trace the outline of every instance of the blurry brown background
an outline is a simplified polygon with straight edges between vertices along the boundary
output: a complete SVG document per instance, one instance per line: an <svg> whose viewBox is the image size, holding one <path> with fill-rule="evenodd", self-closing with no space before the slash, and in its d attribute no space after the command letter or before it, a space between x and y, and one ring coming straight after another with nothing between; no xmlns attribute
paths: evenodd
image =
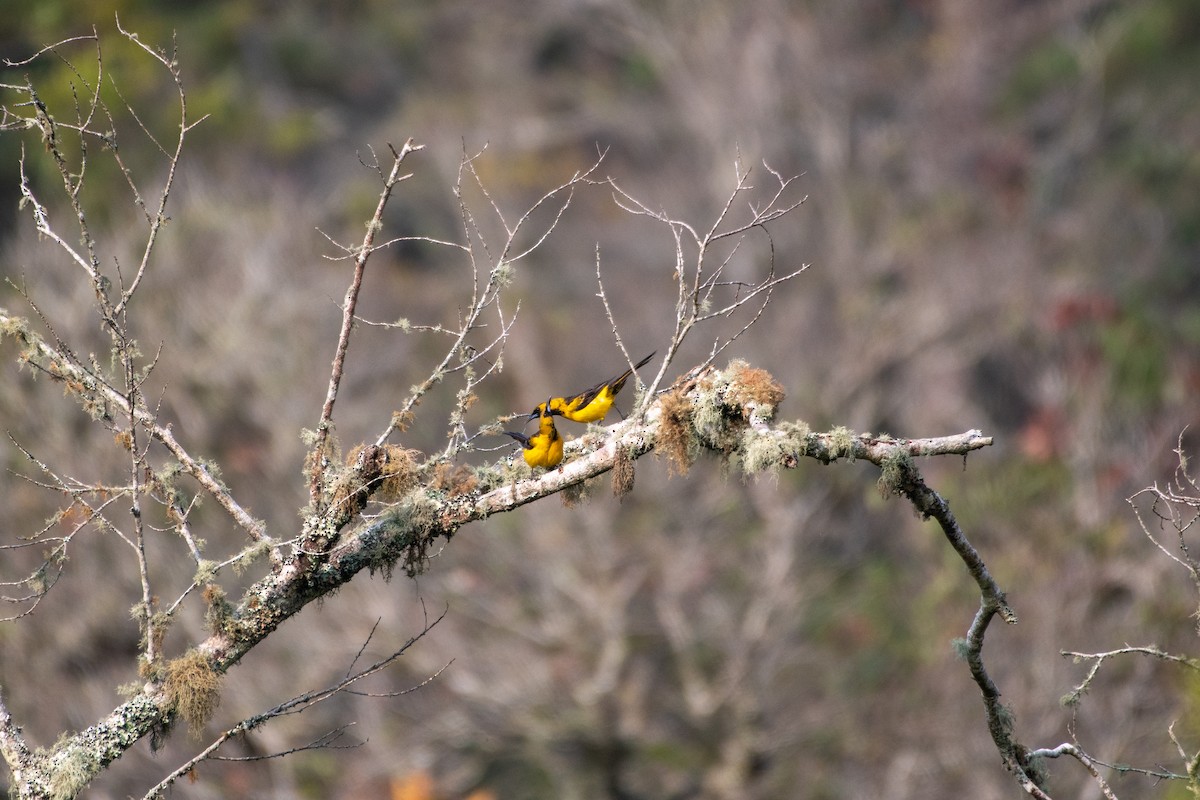
<svg viewBox="0 0 1200 800"><path fill-rule="evenodd" d="M488 147L477 167L503 209L513 215L606 149L603 171L650 205L707 228L733 188L735 159L797 175L807 204L770 228L779 268L813 264L728 353L770 370L788 391L781 417L918 438L982 428L997 445L970 458L925 465L1022 616L1018 627L992 631L984 652L1027 744L1050 747L1069 738L1070 711L1057 703L1085 674L1058 652L1145 644L1194 653L1196 600L1185 571L1152 548L1124 498L1172 472L1178 434L1198 421L1200 326L1200 6L1188 0L727 2L523 2L89 3L44 1L0 14L0 55L17 59L97 24L108 69L148 123L168 133L175 111L165 76L116 37L113 12L145 41L166 45L175 30L192 115L212 114L193 135L155 268L134 309L145 352L165 346L156 385L183 441L218 462L238 497L285 538L305 501L299 430L317 422L349 270L316 229L353 243L375 203L376 179L357 159L411 136L424 145L388 214L389 233L461 238L451 190L462 153ZM978 606L972 583L933 527L877 493L872 467L807 463L791 473L747 483L704 460L684 479L652 457L639 462L635 492L619 504L601 482L588 503L567 510L553 498L461 531L417 581L367 576L285 626L230 673L213 730L340 676L377 618L376 655L418 631L424 608L447 619L371 690L406 689L453 659L436 682L401 698L345 697L256 732L228 754L255 755L295 747L346 721L358 749L313 751L274 761L204 766L178 797L807 798L1016 797L1019 790L1001 768L966 668L950 651ZM612 374L621 364L595 293L595 244L623 335L635 357L663 346L671 326L673 245L663 229L625 214L599 189L579 197L549 242L518 269L511 296L523 305L501 376L484 388L473 424ZM135 678L137 578L121 541L93 531L76 541L62 582L32 617L0 628L0 680L11 708L37 742L93 722L120 701L114 687ZM1194 683L1165 665L1130 658L1108 666L1075 721L1081 744L1104 760L1183 771L1165 727L1200 749ZM122 453L57 388L20 373L4 344L1 426L43 459L86 481L120 480ZM0 272L26 284L65 338L100 348L88 287L16 209L18 137L0 136ZM360 327L338 409L338 433L346 446L375 435L445 342ZM462 258L414 244L380 253L370 265L364 317L452 323L470 285ZM110 262L135 263L142 236L110 164L95 152L88 198ZM91 797L138 796L198 745L181 729L157 756L140 746L94 783ZM5 539L40 529L56 500L8 472L0 476ZM47 57L2 79L33 78L51 103L69 103L66 67ZM428 450L446 434L435 393L400 442ZM1052 763L1051 794L1096 797L1076 764ZM211 552L227 555L241 542L213 506L202 517ZM162 165L131 129L123 151L148 182ZM1133 776L1114 779L1121 796L1171 796L1172 786ZM165 533L158 552L166 586L190 575ZM172 654L203 634L192 608L167 637ZM710 340L700 333L675 365L680 372L703 358ZM45 163L27 167L47 199L55 187ZM94 74L94 53L80 44L66 52ZM25 458L8 446L2 464L28 475ZM0 304L27 313L8 287Z"/></svg>

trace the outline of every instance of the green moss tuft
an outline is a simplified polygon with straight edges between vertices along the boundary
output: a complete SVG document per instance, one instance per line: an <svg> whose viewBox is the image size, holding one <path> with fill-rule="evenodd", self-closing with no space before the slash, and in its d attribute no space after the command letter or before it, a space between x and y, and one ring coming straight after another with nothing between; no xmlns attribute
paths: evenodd
<svg viewBox="0 0 1200 800"><path fill-rule="evenodd" d="M188 723L191 733L197 737L201 735L203 726L208 722L219 705L222 675L214 669L208 656L196 650L190 650L182 656L165 664L163 680L163 690L173 710Z"/></svg>
<svg viewBox="0 0 1200 800"><path fill-rule="evenodd" d="M428 550L433 539L432 532L436 529L439 509L438 503L420 490L411 493L401 502L387 511L380 521L387 523L387 544L375 550L367 566L371 573L382 572L386 580L390 580L398 563L408 577L414 577L424 572L428 565Z"/></svg>
<svg viewBox="0 0 1200 800"><path fill-rule="evenodd" d="M715 449L726 449L720 444L727 438L723 432L728 423L722 400L722 387L714 382L697 386L691 406L690 417L694 431L706 445Z"/></svg>
<svg viewBox="0 0 1200 800"><path fill-rule="evenodd" d="M203 585L212 583L216 577L218 564L215 560L203 559L198 562L196 570L193 577L193 581L198 585Z"/></svg>
<svg viewBox="0 0 1200 800"><path fill-rule="evenodd" d="M747 427L744 432L740 449L742 470L747 476L767 472L773 477L777 477L778 472L788 455L793 452L785 438L772 432L761 433Z"/></svg>
<svg viewBox="0 0 1200 800"><path fill-rule="evenodd" d="M227 598L224 589L215 583L211 583L204 586L202 596L206 605L205 624L210 633L232 636L234 632L229 628L234 608Z"/></svg>
<svg viewBox="0 0 1200 800"><path fill-rule="evenodd" d="M997 706L997 719L1003 730L1011 734L1015 724L1015 716L1011 708L1006 705L1001 704Z"/></svg>
<svg viewBox="0 0 1200 800"><path fill-rule="evenodd" d="M730 407L741 409L753 409L752 413L764 421L772 419L779 405L785 396L782 386L765 370L752 367L742 360L735 360L730 362L723 375L728 384L723 394L725 404Z"/></svg>
<svg viewBox="0 0 1200 800"><path fill-rule="evenodd" d="M251 565L265 557L270 553L271 547L269 543L265 541L258 541L243 549L239 555L232 563L233 570L236 575L242 575ZM261 525L264 529L266 525Z"/></svg>
<svg viewBox="0 0 1200 800"><path fill-rule="evenodd" d="M877 485L881 494L885 498L901 494L904 486L908 481L913 468L911 456L906 452L897 448L888 453L883 459L880 466L881 472Z"/></svg>
<svg viewBox="0 0 1200 800"><path fill-rule="evenodd" d="M50 797L54 800L69 800L76 797L90 782L100 769L100 763L97 755L79 744L71 744L58 751L52 759L52 771L49 783Z"/></svg>
<svg viewBox="0 0 1200 800"><path fill-rule="evenodd" d="M1044 788L1049 780L1049 776L1046 759L1040 756L1034 756L1029 759L1026 765L1026 769L1030 777L1038 787Z"/></svg>
<svg viewBox="0 0 1200 800"><path fill-rule="evenodd" d="M596 485L597 478L594 478L566 486L559 493L563 507L568 508L573 508L584 502L591 496L593 489Z"/></svg>
<svg viewBox="0 0 1200 800"><path fill-rule="evenodd" d="M497 286L505 287L511 284L514 277L515 271L511 263L507 260L503 260L492 270L492 277Z"/></svg>
<svg viewBox="0 0 1200 800"><path fill-rule="evenodd" d="M970 645L966 639L961 637L951 640L951 648L958 659L965 661L968 659L970 652Z"/></svg>
<svg viewBox="0 0 1200 800"><path fill-rule="evenodd" d="M851 461L854 461L853 450L855 436L854 432L843 426L837 426L830 433L830 453L831 459L846 458Z"/></svg>

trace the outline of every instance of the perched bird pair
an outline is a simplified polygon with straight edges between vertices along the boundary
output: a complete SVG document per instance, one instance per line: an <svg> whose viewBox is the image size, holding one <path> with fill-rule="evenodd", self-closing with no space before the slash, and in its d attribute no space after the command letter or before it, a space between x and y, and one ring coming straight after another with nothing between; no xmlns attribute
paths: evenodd
<svg viewBox="0 0 1200 800"><path fill-rule="evenodd" d="M529 415L530 419L537 418L539 422L539 431L531 436L513 430L504 432L522 444L524 461L531 467L553 468L559 464L563 457L563 441L554 424L553 417L560 416L573 421L587 423L602 421L612 406L616 395L636 369L642 367L654 356L653 352L635 365L619 375L601 382L587 390L571 396L550 398L536 407Z"/></svg>

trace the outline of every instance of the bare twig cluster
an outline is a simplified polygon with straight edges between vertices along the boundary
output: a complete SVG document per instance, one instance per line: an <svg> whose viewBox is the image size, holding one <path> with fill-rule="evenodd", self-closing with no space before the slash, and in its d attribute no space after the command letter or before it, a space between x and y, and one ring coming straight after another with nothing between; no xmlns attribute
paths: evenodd
<svg viewBox="0 0 1200 800"><path fill-rule="evenodd" d="M160 355L145 356L132 332L131 313L134 298L154 263L185 142L199 120L191 117L176 55L145 44L117 24L122 36L170 75L179 105L174 139L166 146L127 103L122 109L165 163L161 184L150 192L139 181L123 159L117 115L104 98L111 80L98 36L80 37L47 47L33 57L59 56L75 78L74 106L69 117L53 114L32 82L0 85L19 99L4 104L0 132L35 131L59 177L74 233L66 234L53 204L44 200L27 172L24 148L21 160L21 193L38 233L81 270L92 289L95 312L111 346L108 359L79 355L23 287L16 288L46 333L38 333L27 320L0 308L0 332L21 345L20 363L60 384L128 455L125 481L98 481L71 474L38 456L35 447L8 436L35 471L22 479L63 497L63 505L44 527L4 549L40 549L43 561L29 574L4 582L5 601L16 608L9 621L29 615L58 583L71 550L82 546L81 535L90 530L113 534L130 549L139 598L134 615L141 629L140 675L145 682L134 698L104 720L47 751L30 747L4 704L0 700L0 749L13 772L12 792L21 797L72 797L98 772L145 734L160 738L177 716L202 726L219 702L220 677L228 666L286 616L237 633L234 612L218 582L228 568L239 570L264 553L279 573L301 537L277 543L222 481L216 466L191 452L159 418L157 404L143 391ZM146 227L141 253L132 268L117 258L107 261L83 193L96 150L112 158ZM249 539L244 549L216 560L206 557L204 539L194 530L193 513L203 495L215 500ZM215 639L172 661L165 658L162 645L176 612L200 588ZM411 641L385 660L347 676L325 691L301 695L271 711L244 721L184 765L184 772L213 755L222 742L279 715L305 709L389 665L411 645ZM180 589L163 585L145 543L149 534L158 530L173 532L194 564L194 577ZM376 224L361 247L329 393L318 430L328 430L354 302ZM87 76L61 54L67 44L94 42L96 74ZM397 168L411 147L396 156L396 167L381 193L380 210L400 176ZM241 609L256 606L260 598L246 598ZM154 791L161 791L179 772Z"/></svg>
<svg viewBox="0 0 1200 800"><path fill-rule="evenodd" d="M710 225L705 230L648 206L610 179L608 183L616 203L630 214L646 217L667 227L674 241L673 276L677 286L674 325L662 367L650 383L647 394L653 394L664 381L666 368L694 327L709 321L731 319L742 307L753 307L753 314L736 333L716 336L706 359L697 369L708 367L722 351L759 320L769 303L774 289L798 276L808 268L807 264L781 274L776 274L776 255L767 225L796 210L807 198L791 200L788 193L797 178L784 176L763 162L771 183L764 200L752 197L751 170L745 168L739 159L734 165L735 187ZM764 234L768 244L766 275L749 281L731 278L731 264L748 236L755 231ZM597 283L615 336L620 345L620 337L604 290L599 260L597 256ZM733 243L718 263L712 264L717 246L728 241ZM739 211L744 202L746 213L744 218Z"/></svg>
<svg viewBox="0 0 1200 800"><path fill-rule="evenodd" d="M997 745L1012 754L1012 762L1006 755L1006 764L1023 775L1022 785L1032 797L1050 797L1044 789L1045 761L1065 757L1074 759L1081 765L1104 797L1113 800L1119 796L1105 774L1146 776L1157 781L1169 780L1184 783L1193 795L1200 794L1200 750L1184 745L1172 722L1166 731L1184 766L1181 772L1160 767L1148 768L1106 761L1089 754L1078 740L1074 723L1070 727L1072 740L1053 747L1030 749L1017 745L1011 734L1011 718L1001 716L998 721L1006 722ZM1138 492L1128 499L1143 532L1161 553L1185 569L1196 588L1200 591L1200 565L1191 554L1188 533L1200 516L1200 486L1190 473L1181 440L1177 448L1178 464L1174 479L1165 487L1155 484ZM1101 652L1060 651L1062 656L1090 665L1082 680L1061 698L1061 702L1075 713L1093 687L1105 664L1131 657L1146 657L1191 670L1200 670L1200 660L1166 651L1156 645L1125 646ZM1164 532L1169 533L1170 543L1161 537Z"/></svg>
<svg viewBox="0 0 1200 800"><path fill-rule="evenodd" d="M170 773L144 795L146 800L163 797L175 782L188 775L203 761L244 761L277 758L306 750L352 747L357 746L337 744L348 725L324 733L312 742L282 752L246 757L227 757L217 755L218 750L227 743L277 718L302 712L341 693L360 693L350 687L390 666L445 618L444 610L441 615L425 624L421 631L387 656L361 668L355 667L376 632L374 627L343 676L329 686L297 695L265 711L244 719L218 736L205 747ZM404 691L371 694L378 697L392 697L414 691L440 675L440 670L420 684Z"/></svg>
<svg viewBox="0 0 1200 800"><path fill-rule="evenodd" d="M95 34L97 74L93 79L71 66L81 88L71 122L63 122L47 107L32 82L0 86L22 99L3 106L3 131L37 131L61 179L77 235L67 236L54 209L22 168L22 194L38 232L81 270L95 295L95 310L112 346L109 362L76 353L28 291L19 289L44 332L21 317L0 308L0 331L21 344L23 364L61 384L128 454L124 482L96 481L70 474L38 455L34 446L12 439L36 473L21 478L64 497L64 506L49 524L12 548L41 547L46 556L33 572L5 583L16 619L28 614L57 583L69 552L89 529L114 532L133 552L142 634L141 687L108 717L47 751L30 748L4 706L0 704L0 746L13 772L15 792L22 797L71 796L143 735L158 740L180 716L198 731L213 716L225 671L284 621L365 569L420 571L432 540L448 537L461 525L563 489L562 474L577 483L612 466L603 456L582 457L592 440L572 444L572 470L517 483L506 471L446 471L481 432L469 433L466 415L480 383L503 368L503 350L520 305L502 302L516 267L547 240L581 188L610 185L623 206L634 210L637 201L611 182L594 178L604 154L512 218L489 193L475 166L480 154L463 154L455 190L463 240L456 242L417 236L382 237L384 213L411 155L423 148L410 140L392 151L390 165L373 164L380 181L379 197L361 243L346 246L329 239L352 265L325 400L311 435L307 471L310 502L297 535L274 537L222 481L216 467L190 450L161 419L144 388L162 353L144 356L130 329L132 301L154 263L185 142L199 120L191 119L175 52L157 51L122 29L126 39L166 70L176 90L179 123L169 146L126 104L137 130L164 159L164 180L152 193L142 186L121 155L116 116L104 101L100 86L111 81ZM759 231L800 205L781 201L791 182L774 173L778 187L763 209L751 204L747 222L730 222L732 205L752 187L739 169L736 187L706 234L661 214L679 242L675 267L680 289L678 325L655 382L656 386L685 336L700 323L729 317L747 303L758 303L750 324L760 317L773 289L802 270L776 277L772 253L766 277L750 284L725 278L732 252L715 268L708 267L713 243ZM335 413L356 322L447 338L442 356L401 402L373 444L356 447L343 461L335 435ZM470 274L470 292L455 324L370 323L356 314L372 253L414 239L464 255ZM114 159L145 225L144 245L135 266L105 261L82 192L95 145ZM453 406L447 409L448 441L443 451L426 455L388 442L406 429L417 405L432 388L454 374L462 379ZM230 738L338 692L394 660L408 645L383 661L320 692L305 694L232 727L150 790L153 797L214 753ZM214 559L192 520L202 495L215 500L248 539L242 551ZM196 568L187 586L161 586L144 541L154 527L173 532ZM210 635L175 660L165 658L162 646L176 614L197 595L204 602ZM240 571L263 555L270 570L236 601L227 600L220 579L233 567ZM632 442L653 443L656 423L651 419L607 438L621 443L622 464L650 450ZM492 241L467 194L479 194L502 235ZM696 244L689 273L683 261L685 230ZM72 40L49 47L36 57L60 56ZM601 283L602 299L619 342L617 324ZM737 333L715 343L708 364ZM547 208L550 220L539 227L533 220ZM332 739L322 737L313 746L331 746Z"/></svg>
<svg viewBox="0 0 1200 800"><path fill-rule="evenodd" d="M795 468L804 457L823 463L861 461L879 467L882 493L906 498L923 518L935 520L981 594L979 607L957 648L981 694L989 732L1005 766L1030 796L1047 798L1042 761L1067 755L1080 761L1106 797L1114 796L1096 761L1074 743L1036 750L1022 744L983 656L984 641L993 618L1017 622L1005 595L942 496L927 485L915 459L968 454L993 443L977 429L946 437L906 439L839 429L814 433L804 422L775 419L784 391L768 373L737 360L718 370L714 360L763 316L777 288L799 276L807 267L778 269L770 228L805 202L792 199L793 181L763 163L769 186L758 196L749 171L736 163L733 189L710 223L698 226L649 207L611 179L597 178L604 154L514 215L490 194L476 167L480 153L462 155L455 190L461 242L406 235L384 238L385 212L421 145L409 140L391 151L391 163L374 161L380 191L364 237L352 245L329 240L351 267L323 403L307 442L306 482L310 501L294 533L272 535L222 481L218 470L176 436L144 389L161 356L144 354L131 331L132 301L153 266L185 142L193 127L175 54L150 48L122 29L125 36L166 71L177 92L179 126L166 146L129 107L138 129L164 161L163 183L152 192L139 183L121 156L114 117L100 90L107 77L97 35L73 41L96 42L96 78L74 71L80 88L70 123L53 115L32 83L0 85L21 100L3 106L2 131L36 131L61 181L70 223L62 221L22 168L21 194L37 230L89 284L110 357L81 356L38 307L31 291L19 290L40 326L0 308L0 333L20 343L22 363L61 385L122 449L126 465L118 482L81 477L49 462L32 444L9 437L31 467L24 479L63 498L61 510L47 525L4 549L40 548L45 555L33 570L1 584L14 621L28 615L60 580L65 559L91 529L113 532L128 549L141 635L138 688L105 718L44 751L33 747L0 701L0 750L12 771L15 796L71 797L143 737L161 738L180 717L198 731L213 717L227 670L306 605L330 595L362 572L422 571L436 542L450 539L462 526L578 486L611 470L618 495L630 490L635 460L656 451L681 475L705 452L749 476ZM620 208L669 229L675 248L669 265L676 287L672 327L656 374L630 418L569 442L563 466L535 475L509 458L474 468L461 462L479 436L498 431L500 419L471 431L467 414L483 381L499 372L520 305L508 297L514 270L547 241L579 191L607 188ZM428 334L444 343L424 377L403 397L375 439L341 455L335 417L356 324L378 325L400 334ZM469 289L453 323L371 322L357 314L373 253L408 240L443 248L467 263ZM81 192L95 146L114 158L145 227L144 246L136 264L106 263ZM391 664L436 624L437 619L389 656L358 669L359 652L342 678L233 724L152 787L145 797L157 797L236 737L344 693ZM1168 548L1143 520L1143 529L1161 550L1188 570L1200 590L1200 567L1190 554L1185 534L1200 515L1196 486L1181 468L1181 481L1170 490L1151 489L1153 518L1174 530L1176 541ZM453 375L456 399L445 407L447 443L430 454L397 444L423 397ZM214 500L245 538L240 551L208 557L193 514L201 497ZM716 680L685 668L679 673L688 705L698 715L711 710L750 668L747 655ZM184 585L160 585L145 538L156 529L171 532L195 569ZM167 659L162 646L177 612L200 597L209 632L178 659ZM715 332L705 360L672 382L666 377L682 345L702 324ZM657 607L672 649L690 648L682 602L669 589ZM1070 655L1095 662L1075 696L1080 697L1107 659L1137 652L1197 668L1196 661L1147 647L1105 653ZM221 578L264 558L261 575L235 599L227 600ZM769 600L747 610L746 649L768 638ZM598 249L595 276L615 342L630 357L605 288ZM1194 789L1200 756L1190 756L1171 732L1187 767L1184 775L1146 771L1153 776L1186 779ZM339 746L342 727L282 753ZM787 564L776 564L765 580L782 587ZM747 256L758 236L765 236L765 259ZM479 217L467 191L481 195L488 219ZM58 55L65 41L34 56ZM498 223L498 239L485 232Z"/></svg>
<svg viewBox="0 0 1200 800"><path fill-rule="evenodd" d="M1129 499L1143 532L1159 551L1186 570L1200 599L1200 562L1193 553L1188 534L1200 519L1200 484L1190 471L1188 458L1183 448L1182 434L1175 450L1178 462L1173 480L1165 487L1155 485L1142 490ZM1164 530L1169 531L1174 541L1169 543L1159 538ZM1144 508L1140 502L1149 499L1149 506Z"/></svg>

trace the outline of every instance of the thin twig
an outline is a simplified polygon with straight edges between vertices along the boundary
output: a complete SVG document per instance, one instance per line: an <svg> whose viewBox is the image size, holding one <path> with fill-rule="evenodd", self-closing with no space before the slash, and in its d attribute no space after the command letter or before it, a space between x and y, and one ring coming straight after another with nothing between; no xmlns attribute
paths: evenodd
<svg viewBox="0 0 1200 800"><path fill-rule="evenodd" d="M56 379L62 381L83 401L95 403L106 401L114 406L122 415L131 413L126 398L118 391L82 367L74 363L31 331L25 321L0 309L0 328L11 333L28 347L27 363L39 365ZM274 545L262 522L255 519L239 504L205 464L191 456L175 437L170 425L159 425L151 413L143 408L133 409L133 418L170 451L186 472L201 485L252 539Z"/></svg>
<svg viewBox="0 0 1200 800"><path fill-rule="evenodd" d="M231 739L255 729L275 718L301 712L347 690L350 686L366 677L379 672L394 662L445 618L448 609L431 622L427 619L422 629L391 654L354 673L349 673L328 687L297 695L264 712L245 719L223 733L201 751L178 767L144 795L144 800L158 798L180 778L188 774L202 761L213 759L217 750ZM300 747L274 754L274 758L310 748ZM443 671L444 667L421 683L422 687ZM371 635L376 630L373 625Z"/></svg>
<svg viewBox="0 0 1200 800"><path fill-rule="evenodd" d="M400 172L403 162L409 154L423 149L425 145L415 145L413 139L409 138L398 152L389 145L394 158L390 172L385 180L374 212L355 260L354 273L342 304L343 320L334 355L328 389L317 428L317 440L313 449L316 459L323 463L314 466L310 475L310 498L315 508L320 508L326 472L324 468L325 448L332 425L333 412L343 374L344 365L354 320L354 313L362 287L366 266L372 252L374 239L382 226L382 217L395 186L411 176Z"/></svg>

